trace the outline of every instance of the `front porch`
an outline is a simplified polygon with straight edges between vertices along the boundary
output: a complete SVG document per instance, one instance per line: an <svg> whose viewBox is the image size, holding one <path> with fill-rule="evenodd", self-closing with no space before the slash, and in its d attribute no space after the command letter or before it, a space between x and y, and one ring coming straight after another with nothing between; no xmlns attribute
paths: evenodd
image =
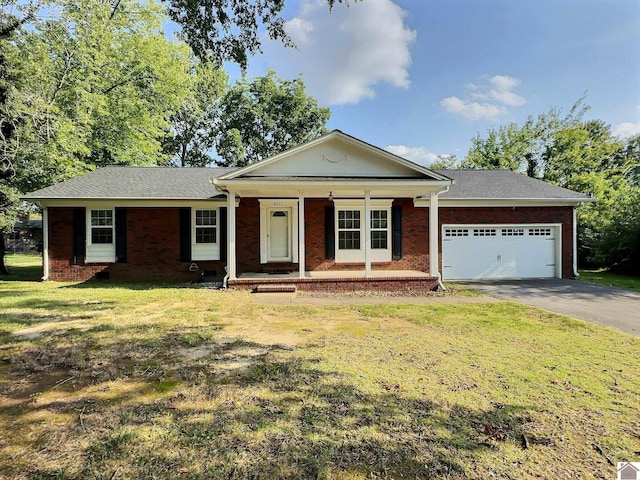
<svg viewBox="0 0 640 480"><path fill-rule="evenodd" d="M237 279L229 279L228 286L234 288L255 291L261 286L271 286L270 291L277 291L280 285L284 291L294 286L300 291L327 292L378 291L389 291L408 292L437 290L438 286L438 278L421 271L411 270L372 270L368 276L364 270L324 271L305 271L304 279L298 272L270 274L266 273L251 272L240 274Z"/></svg>

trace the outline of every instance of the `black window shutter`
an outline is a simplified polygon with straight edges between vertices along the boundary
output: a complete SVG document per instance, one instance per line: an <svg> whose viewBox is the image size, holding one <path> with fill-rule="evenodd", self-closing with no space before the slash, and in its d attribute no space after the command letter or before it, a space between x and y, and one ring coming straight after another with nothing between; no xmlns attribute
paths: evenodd
<svg viewBox="0 0 640 480"><path fill-rule="evenodd" d="M220 261L227 261L227 208L222 206L219 210L219 225L220 233L219 231L220 253Z"/></svg>
<svg viewBox="0 0 640 480"><path fill-rule="evenodd" d="M116 262L121 263L127 263L127 212L126 208L115 208L115 242Z"/></svg>
<svg viewBox="0 0 640 480"><path fill-rule="evenodd" d="M185 262L191 261L191 208L180 208L180 261Z"/></svg>
<svg viewBox="0 0 640 480"><path fill-rule="evenodd" d="M84 263L85 257L86 229L86 213L85 208L73 208L73 264L80 264Z"/></svg>
<svg viewBox="0 0 640 480"><path fill-rule="evenodd" d="M392 224L392 259L402 259L402 206L392 206L391 216Z"/></svg>
<svg viewBox="0 0 640 480"><path fill-rule="evenodd" d="M325 206L325 259L335 259L335 213L334 206L333 205L329 206Z"/></svg>

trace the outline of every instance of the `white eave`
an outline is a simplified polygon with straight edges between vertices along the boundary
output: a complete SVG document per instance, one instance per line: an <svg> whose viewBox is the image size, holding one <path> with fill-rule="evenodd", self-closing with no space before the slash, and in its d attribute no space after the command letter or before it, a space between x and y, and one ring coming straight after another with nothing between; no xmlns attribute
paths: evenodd
<svg viewBox="0 0 640 480"><path fill-rule="evenodd" d="M449 199L441 198L439 201L439 207L501 207L562 206L577 206L586 202L594 202L595 198L586 197L582 198L471 198ZM413 201L416 206L428 207L430 202L428 198L420 198Z"/></svg>

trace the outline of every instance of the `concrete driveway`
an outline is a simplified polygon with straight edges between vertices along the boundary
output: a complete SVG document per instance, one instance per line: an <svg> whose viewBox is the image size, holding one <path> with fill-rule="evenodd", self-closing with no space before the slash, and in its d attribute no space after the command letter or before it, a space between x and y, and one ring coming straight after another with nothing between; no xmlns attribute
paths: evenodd
<svg viewBox="0 0 640 480"><path fill-rule="evenodd" d="M604 326L611 327L636 336L640 336L640 293L615 288L589 284L573 280L557 279L539 280L493 280L460 282L465 285L486 294L502 299L511 300L594 323Z"/></svg>

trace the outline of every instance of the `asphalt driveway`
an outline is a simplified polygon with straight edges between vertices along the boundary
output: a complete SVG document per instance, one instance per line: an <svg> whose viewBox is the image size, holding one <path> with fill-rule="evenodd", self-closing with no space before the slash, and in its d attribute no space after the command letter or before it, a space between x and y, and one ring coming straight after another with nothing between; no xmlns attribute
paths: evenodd
<svg viewBox="0 0 640 480"><path fill-rule="evenodd" d="M485 294L501 299L511 300L594 323L604 326L611 327L636 336L640 336L640 293L621 289L589 284L573 280L557 279L545 279L543 280L508 280L469 281L461 283Z"/></svg>

